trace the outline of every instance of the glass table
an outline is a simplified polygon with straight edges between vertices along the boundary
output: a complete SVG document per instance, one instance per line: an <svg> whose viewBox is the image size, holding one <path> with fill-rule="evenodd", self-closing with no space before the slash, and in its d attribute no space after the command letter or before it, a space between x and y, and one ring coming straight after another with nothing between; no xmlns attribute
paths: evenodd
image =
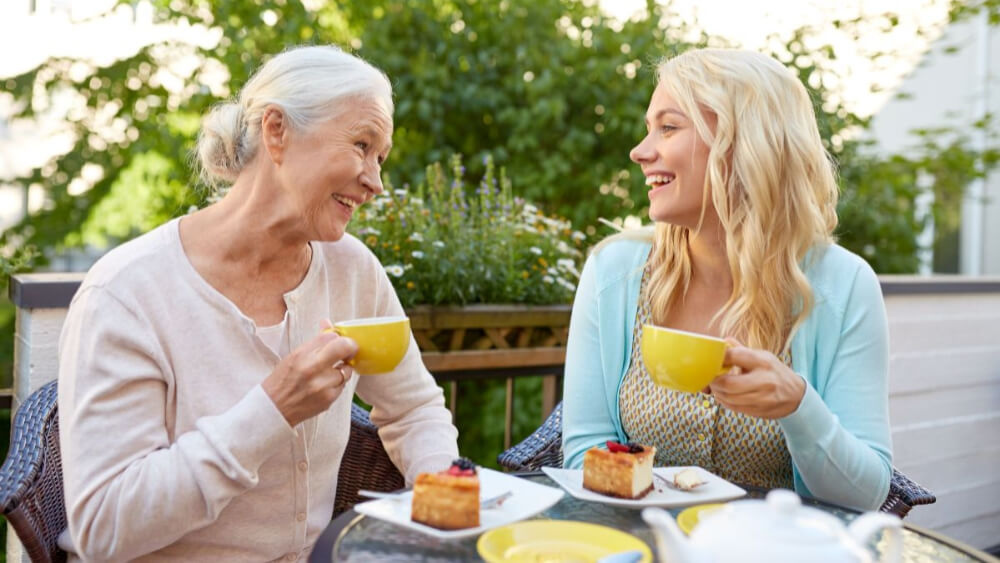
<svg viewBox="0 0 1000 563"><path fill-rule="evenodd" d="M481 561L476 548L478 536L457 540L442 540L385 522L363 516L349 510L332 521L320 537L310 557L312 563L342 562L427 561L442 562ZM569 520L596 523L628 532L646 542L655 555L655 542L651 531L641 518L639 510L579 500L567 494L557 503L533 519ZM913 563L996 562L996 558L938 534L907 523L903 531L904 545L904 561ZM805 499L804 504L818 508L848 522L857 516L858 512L811 499ZM523 478L554 487L559 486L541 472L518 475ZM741 486L749 492L746 498L762 498L767 491L753 487ZM883 546L881 541L870 547L881 553ZM675 517L683 508L668 509Z"/></svg>

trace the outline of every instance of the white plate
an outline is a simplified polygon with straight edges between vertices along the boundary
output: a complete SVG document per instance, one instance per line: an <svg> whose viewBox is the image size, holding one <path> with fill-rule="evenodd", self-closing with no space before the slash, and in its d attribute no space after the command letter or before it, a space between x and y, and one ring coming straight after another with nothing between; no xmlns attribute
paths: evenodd
<svg viewBox="0 0 1000 563"><path fill-rule="evenodd" d="M380 499L357 504L353 508L358 513L406 527L442 539L455 539L478 535L487 530L529 518L549 508L561 499L564 495L563 491L557 488L538 484L521 478L484 468L479 468L481 498L488 498L510 490L513 494L498 508L480 510L480 527L457 530L441 530L411 521L412 492L408 492L395 499Z"/></svg>
<svg viewBox="0 0 1000 563"><path fill-rule="evenodd" d="M598 502L621 507L640 508L649 506L666 507L676 507L735 499L747 495L745 490L697 466L679 466L653 468L654 473L672 483L675 473L688 468L696 470L705 483L688 492L673 489L654 478L654 489L643 498L635 500L613 497L594 492L583 488L582 483L583 477L581 469L566 469L547 467L542 468L543 472L556 482L572 496L582 500Z"/></svg>

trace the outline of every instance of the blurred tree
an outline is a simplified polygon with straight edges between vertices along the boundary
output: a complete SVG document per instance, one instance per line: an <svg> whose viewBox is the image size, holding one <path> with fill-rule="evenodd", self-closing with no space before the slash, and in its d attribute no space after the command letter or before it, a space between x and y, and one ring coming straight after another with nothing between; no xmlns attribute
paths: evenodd
<svg viewBox="0 0 1000 563"><path fill-rule="evenodd" d="M388 176L410 180L430 161L445 160L452 153L465 154L471 169L479 165L488 152L511 173L518 194L540 203L584 228L601 216L614 217L639 210L632 196L644 193L644 180L628 158L628 152L644 131L643 120L653 82L653 63L668 51L682 51L692 45L680 38L686 27L680 21L670 26L660 24L665 11L653 1L647 5L651 17L619 23L604 16L594 3L562 0L537 0L530 2L412 0L402 3L360 0L343 5L344 15L358 26L358 53L386 71L393 80L397 95L395 147Z"/></svg>
<svg viewBox="0 0 1000 563"><path fill-rule="evenodd" d="M16 182L45 188L45 203L41 212L34 214L3 234L4 246L32 243L48 251L89 243L101 246L131 238L203 201L204 195L192 189L188 159L202 114L211 104L230 95L230 84L243 84L265 53L278 53L288 45L313 40L317 16L295 1L283 6L279 20L268 26L269 17L258 3L227 0L211 2L154 0L157 23L171 23L204 43L200 45L176 39L150 45L105 67L74 59L52 58L34 70L6 80L4 86L20 109L12 119L28 118L50 109L51 99L71 97L66 127L76 141L72 148ZM343 39L332 29L329 37Z"/></svg>
<svg viewBox="0 0 1000 563"><path fill-rule="evenodd" d="M197 42L171 40L145 47L133 55L103 67L84 61L58 58L2 83L21 109L13 119L25 119L47 109L55 95L76 97L66 125L76 139L74 147L16 182L45 188L45 208L3 234L0 244L7 249L33 243L47 254L66 246L105 245L130 238L205 201L193 185L188 159L201 115L212 103L232 95L266 56L300 43L335 43L354 50L383 69L393 80L397 97L395 148L385 173L399 186L420 181L427 163L462 153L475 176L482 156L489 152L513 179L515 192L571 219L577 228L593 231L598 217L646 216L643 180L626 155L642 133L643 116L653 85L653 65L662 56L718 41L692 32L692 28L652 0L647 1L647 16L620 23L603 16L593 2L578 0L536 0L530 3L458 0L356 1L348 3L322 3L309 10L298 0L239 1L154 0L157 22L175 24ZM918 168L931 176L936 191L953 195L935 199L937 215L974 174L977 156L961 141L941 148L923 138L920 158L876 157L857 140L868 122L846 110L826 84L835 50L809 40L817 30L803 30L773 41L775 56L793 69L812 92L824 141L840 166L843 190L841 239L883 273L914 271L921 221L910 213ZM839 32L857 36L865 28L862 19L834 22ZM995 0L955 1L955 18ZM947 167L927 165L948 154ZM897 19L889 13L883 23L891 29Z"/></svg>

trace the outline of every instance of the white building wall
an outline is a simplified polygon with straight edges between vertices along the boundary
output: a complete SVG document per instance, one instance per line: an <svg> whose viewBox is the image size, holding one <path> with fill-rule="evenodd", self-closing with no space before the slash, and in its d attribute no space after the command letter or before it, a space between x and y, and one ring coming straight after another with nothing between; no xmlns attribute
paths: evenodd
<svg viewBox="0 0 1000 563"><path fill-rule="evenodd" d="M972 126L981 116L984 111L997 113L992 129L1000 132L1000 26L984 26L978 18L951 25L933 45L921 63L904 81L897 91L906 98L892 98L873 116L871 132L880 150L889 153L903 153L918 142L918 138L910 133L915 129L930 129L946 126L956 127L975 146L981 146L984 140L980 132ZM963 208L961 267L963 274L1000 274L1000 174L994 172L982 185L985 204L977 210L970 200ZM973 213L981 213L980 217L974 218ZM986 140L987 146L995 142Z"/></svg>
<svg viewBox="0 0 1000 563"><path fill-rule="evenodd" d="M981 549L997 546L1000 540L1000 425L1000 320L1000 293L886 295L890 334L890 418L893 442L894 465L912 479L931 490L937 497L936 504L915 507L907 520L934 530Z"/></svg>

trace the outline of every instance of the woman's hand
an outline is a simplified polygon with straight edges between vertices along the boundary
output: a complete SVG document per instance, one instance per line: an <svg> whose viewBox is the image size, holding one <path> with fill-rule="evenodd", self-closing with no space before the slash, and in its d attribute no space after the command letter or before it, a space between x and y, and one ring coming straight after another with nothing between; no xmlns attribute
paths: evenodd
<svg viewBox="0 0 1000 563"><path fill-rule="evenodd" d="M351 339L332 332L322 332L315 338L296 349L283 359L262 383L262 387L288 422L292 427L326 410L340 395L346 383L353 374L352 368L345 363L357 353L358 345Z"/></svg>
<svg viewBox="0 0 1000 563"><path fill-rule="evenodd" d="M773 354L767 351L749 348L732 339L727 339L731 346L726 350L725 364L734 367L726 374L718 377L711 382L707 389L719 403L731 410L760 418L775 419L789 415L798 408L806 389L806 382Z"/></svg>

